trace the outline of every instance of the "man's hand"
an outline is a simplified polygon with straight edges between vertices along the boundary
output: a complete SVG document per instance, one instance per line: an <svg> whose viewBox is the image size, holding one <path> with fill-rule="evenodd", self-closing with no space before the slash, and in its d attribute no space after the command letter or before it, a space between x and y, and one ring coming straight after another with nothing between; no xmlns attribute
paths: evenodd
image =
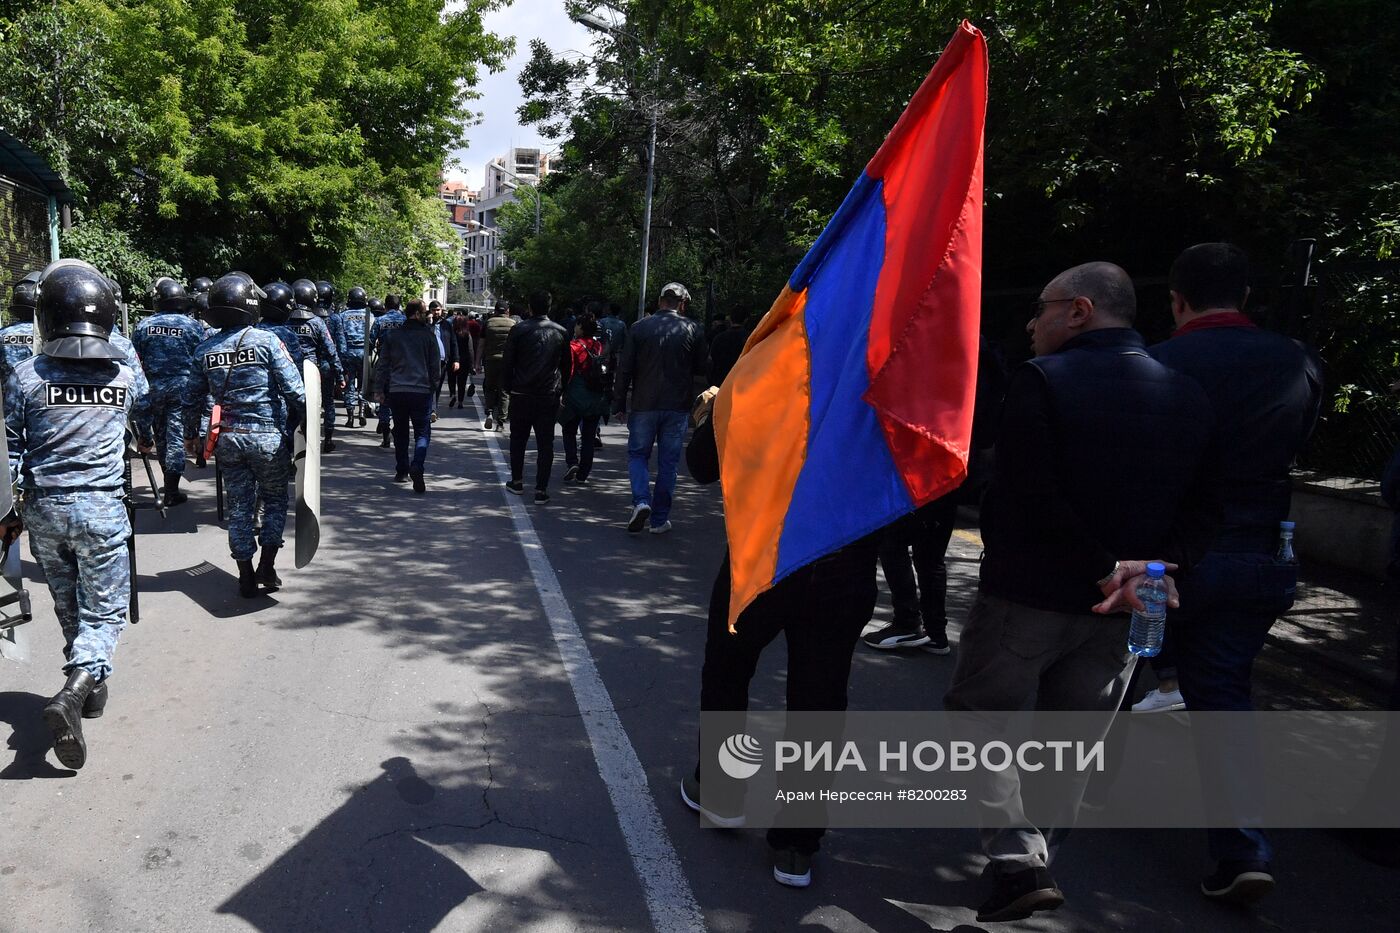
<svg viewBox="0 0 1400 933"><path fill-rule="evenodd" d="M691 411L690 417L692 427L698 426L711 413L715 399L719 391L719 387L711 386L699 395Z"/></svg>
<svg viewBox="0 0 1400 933"><path fill-rule="evenodd" d="M155 445L153 441L145 440L138 440L137 445L138 452L143 455L149 455L155 452Z"/></svg>
<svg viewBox="0 0 1400 933"><path fill-rule="evenodd" d="M1095 613L1108 614L1146 608L1136 594L1137 588L1146 577L1148 561L1121 561L1115 573L1101 584L1100 588L1106 598L1092 608ZM1167 604L1168 608L1179 608L1179 598L1173 577L1166 575L1164 579L1168 595ZM1168 571L1178 570L1178 564L1162 561Z"/></svg>
<svg viewBox="0 0 1400 933"><path fill-rule="evenodd" d="M7 545L11 544L18 539L24 528L23 522L18 513L12 510L10 514L0 520L0 539Z"/></svg>
<svg viewBox="0 0 1400 933"><path fill-rule="evenodd" d="M452 364L452 372L458 372L461 367L459 362L455 361Z"/></svg>

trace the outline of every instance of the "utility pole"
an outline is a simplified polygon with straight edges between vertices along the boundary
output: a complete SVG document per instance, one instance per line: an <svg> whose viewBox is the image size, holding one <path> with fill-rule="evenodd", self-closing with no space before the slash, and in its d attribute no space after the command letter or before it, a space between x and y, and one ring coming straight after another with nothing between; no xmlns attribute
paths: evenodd
<svg viewBox="0 0 1400 933"><path fill-rule="evenodd" d="M650 235L655 173L655 163L658 110L659 82L659 59L656 60L654 74L650 129L647 153L647 174L646 178L642 238L642 250L637 320L641 320L645 312L648 282Z"/></svg>

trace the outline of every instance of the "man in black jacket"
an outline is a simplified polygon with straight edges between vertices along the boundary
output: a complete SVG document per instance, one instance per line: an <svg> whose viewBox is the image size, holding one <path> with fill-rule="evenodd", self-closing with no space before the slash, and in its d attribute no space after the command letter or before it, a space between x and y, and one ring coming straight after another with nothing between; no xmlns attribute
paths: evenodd
<svg viewBox="0 0 1400 933"><path fill-rule="evenodd" d="M568 336L563 328L548 317L552 298L547 292L537 292L529 298L530 317L516 324L507 336L501 370L502 387L510 398L510 451L511 479L507 484L508 491L523 496L523 476L525 452L531 432L535 435L537 448L536 503L549 502L547 490L554 454L554 433L562 389L571 374L572 366Z"/></svg>
<svg viewBox="0 0 1400 933"><path fill-rule="evenodd" d="M1308 349L1288 338L1259 329L1242 311L1250 291L1248 258L1241 249L1228 243L1202 243L1185 250L1174 263L1168 276L1175 330L1172 338L1152 348L1153 358L1202 385L1209 402L1200 411L1214 415L1224 520L1206 555L1182 580L1183 607L1169 619L1167 636L1183 698L1189 710L1251 711L1251 668L1273 622L1293 604L1298 568L1274 563L1281 522L1288 518L1291 496L1290 467L1314 428L1321 400L1322 380L1319 362ZM1201 885L1208 897L1235 903L1252 903L1273 888L1271 843L1261 829L1209 829L1209 849L1218 867ZM1237 815L1249 815L1258 799L1258 741L1247 732L1231 732L1223 747L1203 729L1194 730L1204 783Z"/></svg>
<svg viewBox="0 0 1400 933"><path fill-rule="evenodd" d="M1136 293L1125 271L1109 263L1089 263L1061 273L1042 292L1028 327L1036 357L1009 376L999 431L997 457L980 519L985 545L978 593L961 639L959 658L944 707L953 712L1015 711L1033 699L1037 709L1102 712L1102 739L1120 702L1131 668L1126 619L1096 616L1131 601L1148 557L1186 566L1205 551L1215 524L1207 451L1212 421L1200 386L1151 359L1133 325ZM1025 818L1018 772L1013 768L985 776L983 840L996 887L977 915L981 922L1016 920L1064 901L1047 867L1052 854L1044 836ZM1076 780L1062 807L1071 814L1083 793L1083 780Z"/></svg>
<svg viewBox="0 0 1400 933"><path fill-rule="evenodd" d="M424 467L430 440L430 418L433 394L441 362L437 340L427 321L428 312L422 299L413 299L407 305L404 325L386 332L382 339L378 368L381 396L387 400L393 415L393 435L396 451L396 482L402 482L411 476L415 493L425 494ZM408 435L410 422L413 430L415 445L411 463L408 454Z"/></svg>

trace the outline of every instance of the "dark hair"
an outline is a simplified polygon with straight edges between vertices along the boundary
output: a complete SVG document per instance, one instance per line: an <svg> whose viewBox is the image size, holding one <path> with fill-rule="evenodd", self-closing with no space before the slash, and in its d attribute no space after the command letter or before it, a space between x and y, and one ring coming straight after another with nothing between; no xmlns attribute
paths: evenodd
<svg viewBox="0 0 1400 933"><path fill-rule="evenodd" d="M428 310L433 310L438 309L443 307L442 303L434 298L428 305Z"/></svg>
<svg viewBox="0 0 1400 933"><path fill-rule="evenodd" d="M591 338L596 336L598 331L598 326L595 314L589 310L585 310L577 316L575 323L580 330L581 335L586 338Z"/></svg>
<svg viewBox="0 0 1400 933"><path fill-rule="evenodd" d="M1242 249L1230 243L1215 242L1194 245L1181 253L1171 266L1168 281L1169 289L1178 293L1194 311L1224 308L1242 309L1247 297L1250 275L1248 257Z"/></svg>
<svg viewBox="0 0 1400 933"><path fill-rule="evenodd" d="M615 302L608 303L608 316L621 317L623 309L619 303Z"/></svg>
<svg viewBox="0 0 1400 933"><path fill-rule="evenodd" d="M409 301L405 310L406 317L415 317L428 311L427 307L421 298L414 298Z"/></svg>
<svg viewBox="0 0 1400 933"><path fill-rule="evenodd" d="M584 313L588 314L596 320L604 316L605 307L603 302L598 300L592 300L587 303L584 308Z"/></svg>
<svg viewBox="0 0 1400 933"><path fill-rule="evenodd" d="M401 299L399 295L395 294L387 294L385 300L385 306L387 310L397 310L401 308Z"/></svg>
<svg viewBox="0 0 1400 933"><path fill-rule="evenodd" d="M522 299L516 298L512 298L508 304L508 310L512 313L517 313L524 310L525 305Z"/></svg>
<svg viewBox="0 0 1400 933"><path fill-rule="evenodd" d="M529 308L534 316L548 315L552 304L552 296L547 291L537 291L530 295L528 301Z"/></svg>

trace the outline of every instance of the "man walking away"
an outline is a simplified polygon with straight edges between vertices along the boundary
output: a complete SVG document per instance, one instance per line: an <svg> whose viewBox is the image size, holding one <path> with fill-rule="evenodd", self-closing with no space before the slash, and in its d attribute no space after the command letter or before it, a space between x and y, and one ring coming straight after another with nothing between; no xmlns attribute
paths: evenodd
<svg viewBox="0 0 1400 933"><path fill-rule="evenodd" d="M672 282L662 288L658 312L638 322L632 328L619 361L614 391L614 413L627 412L627 389L632 388L631 412L628 417L628 462L633 509L626 529L633 534L642 531L650 521L650 531L658 535L672 530L669 519L677 469L683 446L687 415L696 396L695 377L706 372L707 348L700 325L684 316L691 296L683 285ZM649 490L649 461L654 444L658 449L658 464L654 492Z"/></svg>
<svg viewBox="0 0 1400 933"><path fill-rule="evenodd" d="M522 319L516 312L520 309L514 301L507 310L506 302L498 302L491 317L485 323L483 335L483 390L487 409L484 424L485 430L503 430L509 413L509 394L502 389L501 374L507 338L513 328Z"/></svg>
<svg viewBox="0 0 1400 933"><path fill-rule="evenodd" d="M722 386L729 372L738 361L752 328L751 323L729 322L727 327L718 331L710 346L709 361L709 380L711 385Z"/></svg>
<svg viewBox="0 0 1400 933"><path fill-rule="evenodd" d="M985 547L977 595L961 638L958 662L943 705L953 712L1017 711L1033 701L1037 710L1072 710L1102 713L1101 728L1085 740L1103 739L1121 700L1132 666L1126 618L1096 615L1128 602L1150 558L1186 567L1202 555L1214 531L1213 487L1207 452L1212 420L1199 386L1150 358L1135 329L1136 294L1123 269L1101 261L1067 269L1043 289L1028 327L1036 357L1010 375L1003 407L995 466L980 518ZM1024 814L1018 770L985 775L970 796L981 802L982 842L995 888L978 910L978 922L1015 921L1064 902L1049 870L1054 848ZM1084 774L1058 802L1056 828L1067 829L1083 795Z"/></svg>
<svg viewBox="0 0 1400 933"><path fill-rule="evenodd" d="M1242 311L1249 293L1249 265L1244 251L1228 243L1203 243L1183 251L1170 270L1169 285L1175 331L1171 339L1152 348L1152 356L1171 369L1191 377L1203 387L1214 422L1224 521L1204 558L1181 581L1182 609L1170 617L1166 639L1175 660L1180 689L1188 710L1251 711L1251 668L1274 621L1293 604L1297 567L1274 563L1280 525L1289 515L1291 491L1290 467L1315 426L1323 387L1319 363L1308 349L1285 337L1259 329ZM1200 886L1207 897L1238 904L1252 903L1273 889L1270 841L1261 829L1210 828L1207 843L1217 868ZM1227 750L1200 730L1193 730L1204 785L1220 794L1233 813L1249 813L1258 798L1258 741L1251 735L1229 736Z"/></svg>
<svg viewBox="0 0 1400 933"><path fill-rule="evenodd" d="M388 401L393 415L393 434L396 456L396 483L411 477L415 494L425 494L424 467L430 440L430 419L434 392L441 366L438 339L428 322L427 308L421 298L408 301L404 326L386 332L382 343L379 373L381 395ZM411 423L414 439L414 450L411 462L408 453L408 436Z"/></svg>
<svg viewBox="0 0 1400 933"><path fill-rule="evenodd" d="M511 480L506 484L509 491L522 496L525 451L532 431L536 437L537 461L535 503L549 502L547 490L554 456L554 430L563 386L571 374L571 360L568 336L563 328L549 318L551 295L538 291L529 298L530 317L514 326L507 337L501 365L501 386L510 398L510 452Z"/></svg>

